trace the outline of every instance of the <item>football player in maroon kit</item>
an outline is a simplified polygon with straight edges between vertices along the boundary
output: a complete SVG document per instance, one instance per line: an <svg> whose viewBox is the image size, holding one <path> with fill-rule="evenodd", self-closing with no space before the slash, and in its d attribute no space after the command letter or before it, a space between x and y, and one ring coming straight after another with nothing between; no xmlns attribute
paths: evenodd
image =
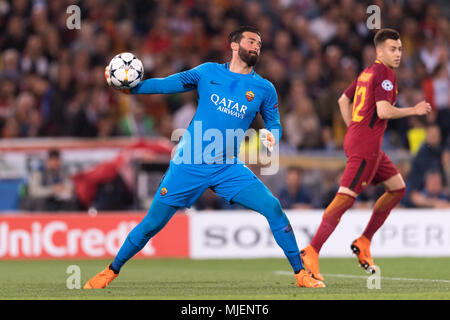
<svg viewBox="0 0 450 320"><path fill-rule="evenodd" d="M325 210L321 223L310 244L300 252L305 266L316 279L324 280L319 270L319 262L318 258L321 247L335 229L345 211L351 208L356 198L368 184L382 184L386 191L376 202L369 222L362 235L351 243L351 250L356 254L360 264L368 272L375 273L376 269L370 251L370 242L375 232L381 227L391 211L402 199L406 190L404 181L401 175L387 155L381 149L382 141L388 120L417 115L425 115L431 111L430 103L423 101L410 108L398 108L394 106L397 94L397 87L393 69L399 66L402 53L402 45L399 33L392 29L381 29L375 34L374 43L376 48L377 58L373 64L362 71L356 80L347 88L338 101L342 117L348 127L344 142L344 150L348 159L338 191L335 197Z"/></svg>

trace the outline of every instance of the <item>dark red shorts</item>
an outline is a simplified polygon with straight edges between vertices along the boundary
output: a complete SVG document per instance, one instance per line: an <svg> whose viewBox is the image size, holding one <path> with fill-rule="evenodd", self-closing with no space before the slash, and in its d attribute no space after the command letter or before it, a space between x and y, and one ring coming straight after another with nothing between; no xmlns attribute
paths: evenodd
<svg viewBox="0 0 450 320"><path fill-rule="evenodd" d="M372 157L360 155L350 155L348 158L341 182L341 186L347 187L359 195L368 184L377 184L387 180L392 177L398 174L399 172L387 155L382 151L380 151L377 157Z"/></svg>

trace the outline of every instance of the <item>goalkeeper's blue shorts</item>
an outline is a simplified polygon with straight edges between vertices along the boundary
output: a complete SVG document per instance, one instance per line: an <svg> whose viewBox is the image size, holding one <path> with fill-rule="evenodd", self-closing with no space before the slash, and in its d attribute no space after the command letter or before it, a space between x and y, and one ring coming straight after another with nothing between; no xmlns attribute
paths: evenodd
<svg viewBox="0 0 450 320"><path fill-rule="evenodd" d="M190 207L203 193L207 188L211 188L215 193L229 202L236 195L246 187L254 183L262 183L252 171L242 163L232 164L175 164L171 161L168 169L161 182L154 199L162 202L168 205L179 207Z"/></svg>

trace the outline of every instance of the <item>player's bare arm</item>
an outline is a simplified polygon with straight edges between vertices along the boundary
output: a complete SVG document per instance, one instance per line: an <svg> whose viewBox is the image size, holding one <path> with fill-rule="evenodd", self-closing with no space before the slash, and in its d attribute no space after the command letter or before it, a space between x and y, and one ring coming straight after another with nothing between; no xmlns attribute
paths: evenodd
<svg viewBox="0 0 450 320"><path fill-rule="evenodd" d="M413 107L405 108L398 108L394 106L386 100L383 100L376 103L377 110L377 114L380 119L386 119L384 120L392 119L396 119L411 116L420 116L425 115L431 112L431 106L427 101L422 101L417 104Z"/></svg>
<svg viewBox="0 0 450 320"><path fill-rule="evenodd" d="M350 124L352 117L352 104L349 98L344 94L342 94L338 101L339 106L342 117L347 126L347 128Z"/></svg>

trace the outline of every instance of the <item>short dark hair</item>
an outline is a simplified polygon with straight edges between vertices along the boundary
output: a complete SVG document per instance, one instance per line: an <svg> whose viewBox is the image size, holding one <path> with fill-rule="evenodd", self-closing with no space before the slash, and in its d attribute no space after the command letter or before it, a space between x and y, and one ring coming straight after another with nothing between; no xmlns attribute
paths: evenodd
<svg viewBox="0 0 450 320"><path fill-rule="evenodd" d="M387 28L386 28L378 31L375 35L374 39L374 43L376 47L381 44L388 39L397 40L401 37L400 36L399 32L393 29Z"/></svg>
<svg viewBox="0 0 450 320"><path fill-rule="evenodd" d="M237 29L231 32L229 36L229 40L230 44L233 42L237 42L238 44L241 40L244 32L250 32L258 34L261 38L261 35L259 31L256 27L250 26L242 26Z"/></svg>
<svg viewBox="0 0 450 320"><path fill-rule="evenodd" d="M295 166L288 166L287 168L287 172L295 172L299 174L299 175L303 175L304 171L301 167Z"/></svg>
<svg viewBox="0 0 450 320"><path fill-rule="evenodd" d="M434 167L432 167L432 168L426 171L425 174L425 178L427 178L431 175L439 175L442 181L443 179L442 174L439 170L438 168Z"/></svg>
<svg viewBox="0 0 450 320"><path fill-rule="evenodd" d="M48 152L48 158L60 158L60 151L57 149L50 149Z"/></svg>

